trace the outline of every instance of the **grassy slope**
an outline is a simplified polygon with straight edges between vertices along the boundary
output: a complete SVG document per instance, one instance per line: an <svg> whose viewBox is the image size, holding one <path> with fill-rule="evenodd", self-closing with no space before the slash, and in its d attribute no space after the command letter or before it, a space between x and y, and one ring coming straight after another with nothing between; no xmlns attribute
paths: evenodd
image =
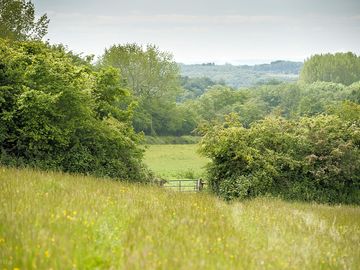
<svg viewBox="0 0 360 270"><path fill-rule="evenodd" d="M206 194L186 194L81 176L71 176L63 174L0 168L0 269L35 269L90 269L94 268L119 269L358 269L360 262L360 208L349 206L328 206L311 204L289 203L272 199L259 199L242 203L227 204Z"/></svg>
<svg viewBox="0 0 360 270"><path fill-rule="evenodd" d="M196 149L197 145L193 144L189 144L187 145L148 145L148 148L145 153L145 162L149 167L152 170L158 175L167 179L192 178L197 178L203 176L204 172L204 167L208 161L196 153Z"/></svg>

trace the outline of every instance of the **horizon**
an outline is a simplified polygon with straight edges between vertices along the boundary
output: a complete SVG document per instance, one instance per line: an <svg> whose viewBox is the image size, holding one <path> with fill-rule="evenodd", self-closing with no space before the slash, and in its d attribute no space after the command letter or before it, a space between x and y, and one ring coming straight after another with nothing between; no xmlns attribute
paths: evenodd
<svg viewBox="0 0 360 270"><path fill-rule="evenodd" d="M228 64L236 66L243 66L247 65L248 66L252 66L266 64L270 64L275 61L284 61L295 62L299 62L303 63L304 61L305 60L295 59L236 59L238 60L233 60L223 61L217 60L199 61L195 61L186 63L177 61L175 62L179 64L190 65L200 65L209 63L213 63L216 65L224 65Z"/></svg>

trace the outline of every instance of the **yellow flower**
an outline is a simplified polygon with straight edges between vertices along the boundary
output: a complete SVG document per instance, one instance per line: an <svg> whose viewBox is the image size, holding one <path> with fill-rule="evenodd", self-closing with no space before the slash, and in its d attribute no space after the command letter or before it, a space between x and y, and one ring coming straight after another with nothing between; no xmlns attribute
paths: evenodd
<svg viewBox="0 0 360 270"><path fill-rule="evenodd" d="M46 250L44 254L45 256L45 257L49 258L50 256L50 254L48 250Z"/></svg>

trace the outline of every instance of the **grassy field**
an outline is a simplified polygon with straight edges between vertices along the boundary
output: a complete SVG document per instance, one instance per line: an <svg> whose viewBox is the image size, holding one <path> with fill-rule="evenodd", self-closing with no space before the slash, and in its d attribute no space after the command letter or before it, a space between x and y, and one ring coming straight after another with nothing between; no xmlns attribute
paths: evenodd
<svg viewBox="0 0 360 270"><path fill-rule="evenodd" d="M57 173L46 173L29 170L8 169L0 167L0 269L204 269L360 269L360 208L349 206L332 206L284 202L279 200L263 198L241 203L228 204L212 196L205 194L192 194L173 192L157 188L126 184L118 182L81 176L73 176Z"/></svg>
<svg viewBox="0 0 360 270"><path fill-rule="evenodd" d="M166 179L195 178L203 177L205 171L204 167L208 161L207 159L202 157L196 152L197 148L196 144L177 145L173 145L148 145L145 154L145 162L149 167L157 175Z"/></svg>

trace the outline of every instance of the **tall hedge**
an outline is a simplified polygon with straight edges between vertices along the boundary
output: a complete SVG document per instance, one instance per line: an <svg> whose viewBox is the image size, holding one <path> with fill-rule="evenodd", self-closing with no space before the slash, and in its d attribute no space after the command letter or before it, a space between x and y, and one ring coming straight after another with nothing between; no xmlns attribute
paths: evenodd
<svg viewBox="0 0 360 270"><path fill-rule="evenodd" d="M254 124L249 128L244 128L237 119L238 115L229 115L225 124L203 128L204 136L200 145L201 152L212 160L208 170L211 190L227 200L238 198L249 198L262 195L278 196L287 199L333 203L360 203L360 115L351 115L346 119L334 114L335 115L320 115L313 117L304 117L298 120L286 120L282 118L267 118ZM358 113L360 106L356 104L346 105L346 109L338 111L347 114L355 106Z"/></svg>
<svg viewBox="0 0 360 270"><path fill-rule="evenodd" d="M128 93L119 87L119 72L111 68L94 71L90 64L80 61L76 61L76 57L66 52L61 46L53 47L41 42L10 42L0 39L0 162L5 165L28 166L72 172L98 175L131 180L143 180L146 176L141 160L143 151L137 146L140 138L134 131L131 124L132 120L132 104L128 104L121 109L119 105Z"/></svg>

